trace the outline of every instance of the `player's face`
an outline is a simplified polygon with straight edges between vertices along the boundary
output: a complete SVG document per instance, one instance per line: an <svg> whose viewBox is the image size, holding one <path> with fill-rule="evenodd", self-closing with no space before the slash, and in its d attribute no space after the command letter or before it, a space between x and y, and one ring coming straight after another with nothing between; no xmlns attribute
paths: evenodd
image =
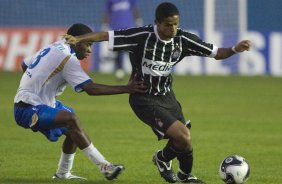
<svg viewBox="0 0 282 184"><path fill-rule="evenodd" d="M156 22L158 33L161 39L164 40L169 40L174 37L175 37L177 33L177 29L179 25L179 16L177 15L176 15L169 17L165 18L162 22Z"/></svg>
<svg viewBox="0 0 282 184"><path fill-rule="evenodd" d="M91 45L92 47L92 43L90 42L80 42L82 43L77 43L74 48L75 54L76 52L76 57L80 60L87 58L92 52Z"/></svg>

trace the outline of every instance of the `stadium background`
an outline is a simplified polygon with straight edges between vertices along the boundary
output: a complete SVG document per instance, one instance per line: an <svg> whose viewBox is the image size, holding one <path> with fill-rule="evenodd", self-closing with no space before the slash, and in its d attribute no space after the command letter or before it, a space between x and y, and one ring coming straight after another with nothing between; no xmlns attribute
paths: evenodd
<svg viewBox="0 0 282 184"><path fill-rule="evenodd" d="M282 56L281 52L282 48L282 26L279 22L281 14L282 1L268 0L228 0L212 0L215 4L215 28L220 34L218 39L214 35L208 37L204 28L205 11L204 6L205 0L174 0L173 2L179 7L181 15L180 26L199 35L203 40L214 43L218 46L231 46L241 39L250 39L253 44L252 51L241 55L230 58L228 62L212 64L210 59L196 58L193 57L187 58L174 69L177 74L192 74L199 75L206 74L227 75L231 74L250 75L267 75L282 76ZM19 70L19 64L23 57L25 57L33 53L42 46L56 40L71 24L79 22L89 25L96 31L100 30L104 4L104 0L84 0L80 1L72 0L7 0L0 0L0 70L6 70L10 71ZM86 69L92 71L111 72L113 69L113 62L102 62L110 58L103 58L103 55L110 55L102 44L94 44L94 54L88 61L83 64ZM139 7L145 24L152 24L154 21L154 10L161 0L143 0L139 2ZM246 20L247 22L245 35L239 35L240 24L238 23L240 14L239 1L246 1ZM125 67L127 71L130 71L129 63L125 60Z"/></svg>

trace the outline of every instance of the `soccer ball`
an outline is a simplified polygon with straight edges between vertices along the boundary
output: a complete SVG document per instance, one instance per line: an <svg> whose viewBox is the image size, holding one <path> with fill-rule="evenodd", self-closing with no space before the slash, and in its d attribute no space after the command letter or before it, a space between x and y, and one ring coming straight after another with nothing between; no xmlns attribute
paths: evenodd
<svg viewBox="0 0 282 184"><path fill-rule="evenodd" d="M234 155L226 157L222 162L221 162L219 170L220 178L227 184L241 184L245 182L248 178L250 173L250 168L248 163L245 158L242 157L238 155Z"/></svg>

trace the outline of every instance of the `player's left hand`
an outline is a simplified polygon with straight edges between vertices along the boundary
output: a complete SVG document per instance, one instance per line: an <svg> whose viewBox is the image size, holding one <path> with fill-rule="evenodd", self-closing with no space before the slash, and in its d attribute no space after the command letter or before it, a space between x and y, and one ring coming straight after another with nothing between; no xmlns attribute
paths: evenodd
<svg viewBox="0 0 282 184"><path fill-rule="evenodd" d="M236 52L240 52L249 51L251 47L251 41L249 40L244 40L240 42L235 46L235 48Z"/></svg>

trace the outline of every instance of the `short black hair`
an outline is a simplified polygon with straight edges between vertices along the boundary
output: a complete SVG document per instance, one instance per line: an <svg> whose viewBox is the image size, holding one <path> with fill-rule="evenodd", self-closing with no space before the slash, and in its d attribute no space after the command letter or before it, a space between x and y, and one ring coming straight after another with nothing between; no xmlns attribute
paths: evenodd
<svg viewBox="0 0 282 184"><path fill-rule="evenodd" d="M90 28L84 24L79 23L75 23L77 24L74 24L68 29L67 34L74 36L77 36L85 34L92 32L91 28Z"/></svg>
<svg viewBox="0 0 282 184"><path fill-rule="evenodd" d="M169 2L166 2L159 4L157 8L156 9L155 14L155 18L157 22L162 22L165 18L170 17L175 15L179 15L179 11L177 7L173 4Z"/></svg>

